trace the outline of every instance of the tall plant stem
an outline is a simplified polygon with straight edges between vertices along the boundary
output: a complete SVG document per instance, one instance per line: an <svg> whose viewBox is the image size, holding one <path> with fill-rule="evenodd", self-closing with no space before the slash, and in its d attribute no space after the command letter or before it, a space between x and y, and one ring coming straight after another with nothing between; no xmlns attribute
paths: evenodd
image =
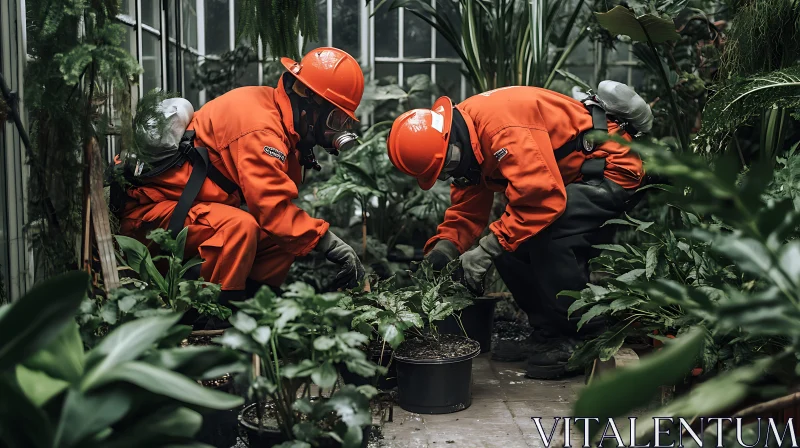
<svg viewBox="0 0 800 448"><path fill-rule="evenodd" d="M688 136L681 122L680 112L674 90L670 87L669 79L657 49L645 27L640 25L647 39L648 46L658 61L659 73L661 79L664 87L667 91L669 95L669 102L672 112L674 125L679 139L681 150L684 153L688 152L689 148Z"/></svg>

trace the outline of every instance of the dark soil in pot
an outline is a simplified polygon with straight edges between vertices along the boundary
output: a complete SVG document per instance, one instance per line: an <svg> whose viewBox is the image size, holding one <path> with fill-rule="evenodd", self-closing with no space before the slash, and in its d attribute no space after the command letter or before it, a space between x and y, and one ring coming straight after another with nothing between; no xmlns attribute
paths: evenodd
<svg viewBox="0 0 800 448"><path fill-rule="evenodd" d="M472 372L472 359L480 354L480 344L476 341L458 335L440 334L438 341L427 339L409 339L402 343L395 353L395 359L397 363L398 385L398 403L403 410L423 414L440 414L456 412L468 408L471 404Z"/></svg>
<svg viewBox="0 0 800 448"><path fill-rule="evenodd" d="M257 404L252 404L245 407L238 417L239 424L243 429L246 435L247 444L251 448L265 448L274 446L289 440L280 432L278 425L277 413L273 403L262 403L264 411L264 419L262 423L262 428L259 432L259 423L258 414L256 408ZM337 448L342 447L340 443L332 439L328 439L320 440L318 447L323 448ZM371 430L371 426L367 426L363 431L362 442L362 448L366 448L369 441ZM332 430L334 425L338 422L334 419L321 423L326 426L324 430Z"/></svg>
<svg viewBox="0 0 800 448"><path fill-rule="evenodd" d="M442 321L436 323L439 333L448 334L464 335L465 331L467 337L480 343L481 353L485 353L491 351L492 333L495 311L495 306L500 298L486 297L482 297L473 299L473 305L467 307L460 311L460 319L464 329L460 326L456 317L451 315Z"/></svg>

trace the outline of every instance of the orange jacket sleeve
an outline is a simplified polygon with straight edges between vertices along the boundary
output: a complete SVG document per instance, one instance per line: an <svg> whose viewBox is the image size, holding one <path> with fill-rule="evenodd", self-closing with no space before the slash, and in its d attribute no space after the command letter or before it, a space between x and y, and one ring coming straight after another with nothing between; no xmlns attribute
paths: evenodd
<svg viewBox="0 0 800 448"><path fill-rule="evenodd" d="M424 249L425 254L432 249L436 242L442 239L446 239L452 241L461 253L469 249L485 228L488 222L493 201L493 192L482 185L470 186L462 189L451 185L451 206L446 210L443 223L438 226L436 235L427 242Z"/></svg>
<svg viewBox="0 0 800 448"><path fill-rule="evenodd" d="M497 170L508 182L505 192L508 202L505 212L500 219L490 224L490 230L497 236L500 243L507 251L515 251L522 242L535 235L550 224L562 214L566 206L566 190L558 168L547 131L522 127L508 127L491 138L491 154L505 148L508 153L497 162Z"/></svg>
<svg viewBox="0 0 800 448"><path fill-rule="evenodd" d="M288 174L289 158L295 156L288 151L286 144L282 138L269 131L255 131L244 135L229 145L237 167L240 187L249 210L261 227L279 247L296 256L303 256L309 253L317 244L321 235L328 230L329 224L322 220L313 218L291 201L298 197L298 188Z"/></svg>

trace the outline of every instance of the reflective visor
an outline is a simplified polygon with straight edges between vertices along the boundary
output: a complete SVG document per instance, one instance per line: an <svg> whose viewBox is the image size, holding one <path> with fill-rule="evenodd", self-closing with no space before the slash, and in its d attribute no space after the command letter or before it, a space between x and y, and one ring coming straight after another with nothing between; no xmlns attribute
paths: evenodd
<svg viewBox="0 0 800 448"><path fill-rule="evenodd" d="M326 121L326 126L330 129L336 131L344 131L351 130L354 125L354 120L345 113L338 109L333 109L329 114Z"/></svg>

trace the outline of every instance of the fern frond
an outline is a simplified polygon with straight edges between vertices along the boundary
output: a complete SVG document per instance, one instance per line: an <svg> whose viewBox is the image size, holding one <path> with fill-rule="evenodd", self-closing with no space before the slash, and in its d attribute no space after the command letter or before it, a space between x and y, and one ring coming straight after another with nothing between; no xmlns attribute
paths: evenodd
<svg viewBox="0 0 800 448"><path fill-rule="evenodd" d="M708 152L714 152L714 148L722 138L761 114L765 110L772 107L785 108L800 107L800 64L785 69L754 76L729 83L715 94L709 101L704 111L704 119L702 128L699 136L701 148Z"/></svg>

